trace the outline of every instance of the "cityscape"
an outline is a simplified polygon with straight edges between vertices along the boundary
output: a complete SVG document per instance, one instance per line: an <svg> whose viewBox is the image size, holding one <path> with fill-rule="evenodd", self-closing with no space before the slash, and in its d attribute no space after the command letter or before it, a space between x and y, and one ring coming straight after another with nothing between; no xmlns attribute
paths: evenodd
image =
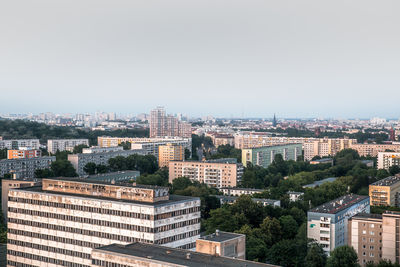
<svg viewBox="0 0 400 267"><path fill-rule="evenodd" d="M0 175L1 184L0 237L0 266L11 267L400 267L400 15L400 1L342 0L333 1L307 0L223 0L115 1L99 0L72 1L60 0L3 0L0 9Z"/></svg>

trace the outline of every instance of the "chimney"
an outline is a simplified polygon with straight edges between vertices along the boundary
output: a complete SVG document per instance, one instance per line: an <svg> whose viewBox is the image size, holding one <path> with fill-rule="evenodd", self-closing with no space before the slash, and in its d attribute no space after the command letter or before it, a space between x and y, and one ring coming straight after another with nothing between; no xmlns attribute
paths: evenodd
<svg viewBox="0 0 400 267"><path fill-rule="evenodd" d="M191 259L191 254L189 253L186 254L186 259Z"/></svg>

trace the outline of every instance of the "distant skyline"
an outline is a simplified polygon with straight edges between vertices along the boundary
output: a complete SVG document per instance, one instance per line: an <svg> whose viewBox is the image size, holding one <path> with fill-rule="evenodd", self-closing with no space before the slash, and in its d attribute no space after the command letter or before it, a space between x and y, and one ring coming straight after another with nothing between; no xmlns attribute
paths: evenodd
<svg viewBox="0 0 400 267"><path fill-rule="evenodd" d="M250 0L192 1L174 0L124 1L87 0L82 2L39 0L33 1L5 1L0 10L0 113L37 113L49 111L56 113L81 113L101 111L128 114L147 113L156 106L164 106L168 113L180 113L195 117L210 115L217 117L255 117L272 118L274 113L280 118L370 118L375 117L400 118L399 100L400 96L400 17L397 13L400 8L400 1L342 0L330 2L316 0L288 1Z"/></svg>

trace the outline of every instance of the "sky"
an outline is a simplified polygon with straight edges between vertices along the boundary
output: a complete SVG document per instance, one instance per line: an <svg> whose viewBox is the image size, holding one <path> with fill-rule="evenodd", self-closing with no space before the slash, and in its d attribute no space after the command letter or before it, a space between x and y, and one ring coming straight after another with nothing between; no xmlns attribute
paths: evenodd
<svg viewBox="0 0 400 267"><path fill-rule="evenodd" d="M196 116L272 117L274 112L279 117L336 117L340 118L375 117L399 118L400 80L400 0L338 0L332 1L310 0L240 0L111 0L2 0L0 12L0 113L54 112L59 113L69 112L76 113L101 111L134 114L146 112L157 106L164 106L169 113L180 113Z"/></svg>

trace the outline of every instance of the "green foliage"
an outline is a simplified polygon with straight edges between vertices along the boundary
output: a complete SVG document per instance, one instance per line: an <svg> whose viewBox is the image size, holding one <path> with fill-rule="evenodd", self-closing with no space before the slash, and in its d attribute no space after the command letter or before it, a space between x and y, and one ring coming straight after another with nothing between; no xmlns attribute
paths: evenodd
<svg viewBox="0 0 400 267"><path fill-rule="evenodd" d="M307 248L306 241L302 240L292 240L284 239L273 245L268 251L267 258L271 263L282 266L302 266L307 252Z"/></svg>
<svg viewBox="0 0 400 267"><path fill-rule="evenodd" d="M121 142L119 146L122 146L123 148L123 150L130 150L131 148L131 142Z"/></svg>
<svg viewBox="0 0 400 267"><path fill-rule="evenodd" d="M398 263L393 263L390 261L385 260L381 260L380 262L376 264L372 262L369 262L364 266L369 267L400 267L400 264Z"/></svg>
<svg viewBox="0 0 400 267"><path fill-rule="evenodd" d="M168 184L168 169L164 168L162 169L160 169L153 174L146 174L142 175L136 179L136 183L139 184L148 185L167 186Z"/></svg>
<svg viewBox="0 0 400 267"><path fill-rule="evenodd" d="M7 148L3 148L5 149L0 149L0 160L3 159L7 159L7 150L8 152Z"/></svg>
<svg viewBox="0 0 400 267"><path fill-rule="evenodd" d="M57 160L51 163L50 169L44 169L36 170L35 173L35 177L39 178L58 177L76 177L78 176L75 170L70 161L66 160Z"/></svg>
<svg viewBox="0 0 400 267"><path fill-rule="evenodd" d="M86 164L83 169L88 175L92 175L96 174L97 165L95 163L91 162L90 162Z"/></svg>
<svg viewBox="0 0 400 267"><path fill-rule="evenodd" d="M398 165L394 165L390 167L389 170L390 175L392 175L392 176L396 174L400 173L400 167Z"/></svg>
<svg viewBox="0 0 400 267"><path fill-rule="evenodd" d="M296 234L298 229L298 225L296 221L291 215L284 215L286 216L281 216L279 219L280 224L282 228L283 238L286 239L290 239L294 238Z"/></svg>
<svg viewBox="0 0 400 267"><path fill-rule="evenodd" d="M157 159L152 155L147 155L143 156L143 155L134 154L127 157L119 156L109 159L108 164L111 171L139 170L142 175L147 174L152 174L158 170Z"/></svg>
<svg viewBox="0 0 400 267"><path fill-rule="evenodd" d="M226 145L220 145L217 149L217 153L211 155L207 158L211 159L228 158L235 158L239 161L237 162L241 162L242 154L241 150L239 149L234 148L234 147L228 144Z"/></svg>
<svg viewBox="0 0 400 267"><path fill-rule="evenodd" d="M344 267L355 267L359 266L357 254L353 247L348 246L346 245L347 246L342 246L335 248L328 259L326 266L327 267L335 267L339 266Z"/></svg>
<svg viewBox="0 0 400 267"><path fill-rule="evenodd" d="M320 244L316 243L317 242L313 242L308 245L308 250L307 254L305 258L305 266L312 267L325 267L327 259L327 256Z"/></svg>
<svg viewBox="0 0 400 267"><path fill-rule="evenodd" d="M73 150L73 154L75 154L82 153L83 149L84 148L88 148L88 146L84 144L80 144L80 145L75 146Z"/></svg>

